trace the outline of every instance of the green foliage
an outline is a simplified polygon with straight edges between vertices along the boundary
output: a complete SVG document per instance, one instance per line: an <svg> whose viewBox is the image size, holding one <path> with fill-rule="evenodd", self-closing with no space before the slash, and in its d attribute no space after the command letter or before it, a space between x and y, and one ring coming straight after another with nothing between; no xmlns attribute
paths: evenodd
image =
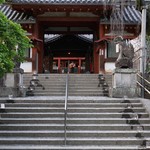
<svg viewBox="0 0 150 150"><path fill-rule="evenodd" d="M0 0L0 4L5 2L5 0Z"/></svg>
<svg viewBox="0 0 150 150"><path fill-rule="evenodd" d="M147 60L146 69L146 73L150 74L150 36L149 37L147 34L146 39L147 44L146 42L147 46Z"/></svg>
<svg viewBox="0 0 150 150"><path fill-rule="evenodd" d="M146 29L147 35L150 35L150 5L147 10L147 17L146 21L147 21L146 25Z"/></svg>
<svg viewBox="0 0 150 150"><path fill-rule="evenodd" d="M136 9L140 11L142 10L142 6L146 5L145 4L145 0L136 0Z"/></svg>
<svg viewBox="0 0 150 150"><path fill-rule="evenodd" d="M26 32L22 29L20 25L9 20L8 20L4 14L0 12L0 77L2 77L5 73L10 72L13 70L16 61L17 62L23 62L24 60L24 55L27 48L31 47L30 40L26 35Z"/></svg>

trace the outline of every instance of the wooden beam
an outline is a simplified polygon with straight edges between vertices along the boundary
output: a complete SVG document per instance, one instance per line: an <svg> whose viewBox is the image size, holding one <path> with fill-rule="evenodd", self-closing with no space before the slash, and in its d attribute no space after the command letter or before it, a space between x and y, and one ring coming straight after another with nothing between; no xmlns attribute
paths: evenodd
<svg viewBox="0 0 150 150"><path fill-rule="evenodd" d="M54 5L48 4L39 4L35 3L37 4L12 4L12 8L19 11L25 11L23 12L33 11L37 13L38 16L39 10L43 12L51 11L52 13L52 11L57 12L91 12L95 13L103 11L104 7L103 5L89 5L85 4L81 5L60 5L56 4L58 5L52 4ZM112 6L108 5L106 7L107 10L111 9L111 7Z"/></svg>
<svg viewBox="0 0 150 150"><path fill-rule="evenodd" d="M100 18L98 17L46 17L38 16L37 19L38 21L43 22L47 21L48 23L48 21L53 22L98 22Z"/></svg>

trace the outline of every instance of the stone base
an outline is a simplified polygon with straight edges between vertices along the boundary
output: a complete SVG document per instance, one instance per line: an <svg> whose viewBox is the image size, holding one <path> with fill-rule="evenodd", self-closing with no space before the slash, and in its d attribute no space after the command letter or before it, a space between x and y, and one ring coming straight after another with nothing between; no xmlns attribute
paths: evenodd
<svg viewBox="0 0 150 150"><path fill-rule="evenodd" d="M8 97L8 95L13 95L13 97L24 97L26 94L26 89L22 84L22 74L17 72L15 73L7 73L3 79L3 83L0 88L0 97ZM20 70L19 68L18 72Z"/></svg>
<svg viewBox="0 0 150 150"><path fill-rule="evenodd" d="M130 98L137 97L137 92L136 88L125 88L127 89L123 88L119 87L121 88L111 88L109 91L109 95L110 97L123 98L125 96L129 97Z"/></svg>
<svg viewBox="0 0 150 150"><path fill-rule="evenodd" d="M0 87L0 97L9 97L9 95L12 95L14 97L25 97L26 95L26 89L25 88L21 88L7 87Z"/></svg>
<svg viewBox="0 0 150 150"><path fill-rule="evenodd" d="M13 95L13 97L18 97L19 95L19 88L5 87L0 87L0 97L8 97L9 95Z"/></svg>
<svg viewBox="0 0 150 150"><path fill-rule="evenodd" d="M109 91L110 98L111 97L122 97L126 96L131 98L136 97L137 97L137 82L136 84L137 79L136 70L132 69L117 69L113 72L112 81L112 86Z"/></svg>

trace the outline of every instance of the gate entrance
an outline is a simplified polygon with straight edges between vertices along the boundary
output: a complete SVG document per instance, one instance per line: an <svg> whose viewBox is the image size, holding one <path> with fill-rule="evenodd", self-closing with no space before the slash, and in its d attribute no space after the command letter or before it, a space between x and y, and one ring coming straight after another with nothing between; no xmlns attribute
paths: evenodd
<svg viewBox="0 0 150 150"><path fill-rule="evenodd" d="M29 37L33 42L33 46L31 56L27 60L27 68L31 68L29 72L36 71L39 73L47 72L51 73L56 72L61 73L65 72L66 65L66 61L74 60L76 64L80 64L77 72L87 72L100 73L111 72L115 67L115 63L117 56L115 47L111 43L116 36L122 35L124 39L130 40L138 36L140 32L141 14L133 6L131 1L120 1L88 0L28 0L22 1L16 0L12 0L6 3L11 4L11 7L5 5L0 8L7 16L9 18L21 24L22 27L26 30ZM92 42L85 40L85 36L80 36L85 34L94 36ZM47 39L46 40L45 35L53 35L57 35ZM81 69L83 62L85 69Z"/></svg>
<svg viewBox="0 0 150 150"><path fill-rule="evenodd" d="M54 35L50 34L52 35L47 35L47 39L45 43L44 44L44 73L67 73L69 70L69 64L73 63L74 65L73 69L74 68L72 73L81 73L92 72L92 68L89 67L92 66L93 60L92 61L93 55L93 36L91 35L77 35L79 34L73 35Z"/></svg>

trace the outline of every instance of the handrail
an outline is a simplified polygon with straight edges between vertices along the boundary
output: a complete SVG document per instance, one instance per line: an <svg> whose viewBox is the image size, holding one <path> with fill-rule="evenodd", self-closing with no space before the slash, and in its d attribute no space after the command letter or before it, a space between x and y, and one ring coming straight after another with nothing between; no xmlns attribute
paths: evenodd
<svg viewBox="0 0 150 150"><path fill-rule="evenodd" d="M137 84L141 87L149 94L150 94L150 91L138 81L137 80ZM150 85L150 82L147 80L142 76L138 73L136 74L144 81Z"/></svg>
<svg viewBox="0 0 150 150"><path fill-rule="evenodd" d="M146 82L149 84L150 84L150 82L147 80L142 76L138 73L136 74Z"/></svg>
<svg viewBox="0 0 150 150"><path fill-rule="evenodd" d="M146 92L148 92L149 95L150 93L150 91L146 88L139 82L137 80L137 84L143 88Z"/></svg>
<svg viewBox="0 0 150 150"><path fill-rule="evenodd" d="M66 140L67 136L66 129L66 123L67 125L66 121L67 123L66 117L67 119L67 110L68 96L68 85L69 75L69 71L66 76L66 83L65 96L65 100L64 113L64 143L66 146Z"/></svg>

